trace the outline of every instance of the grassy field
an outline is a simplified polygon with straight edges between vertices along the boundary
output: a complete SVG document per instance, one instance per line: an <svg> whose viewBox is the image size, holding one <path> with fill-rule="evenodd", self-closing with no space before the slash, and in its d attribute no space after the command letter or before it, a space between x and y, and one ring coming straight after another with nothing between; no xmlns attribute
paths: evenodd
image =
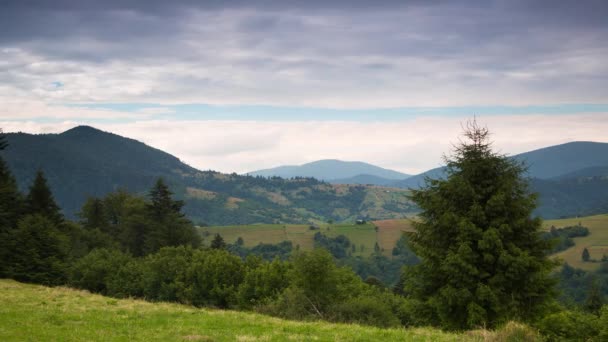
<svg viewBox="0 0 608 342"><path fill-rule="evenodd" d="M309 250L313 248L313 235L319 231L328 236L333 237L344 234L356 247L355 255L367 255L372 254L376 241L384 251L385 255L389 255L403 231L412 231L411 222L408 218L391 220L376 221L364 224L321 224L317 230L311 230L309 225L288 225L264 224L233 226L201 227L200 231L210 233L206 239L208 243L217 232L229 243L234 243L239 237L243 238L245 246L252 247L260 243L270 243L275 244L287 240L292 241L294 247L299 245L301 250Z"/></svg>
<svg viewBox="0 0 608 342"><path fill-rule="evenodd" d="M544 222L544 227L548 230L551 226L560 227L570 226L580 224L588 228L590 233L587 237L574 238L575 246L559 253L556 256L569 263L571 266L587 270L593 270L599 267L599 263L595 262L583 262L581 256L584 248L588 248L592 259L600 260L604 254L608 255L608 214L598 215L585 217L554 220L548 220Z"/></svg>
<svg viewBox="0 0 608 342"><path fill-rule="evenodd" d="M452 334L429 328L397 329L383 329L356 325L334 324L319 322L294 322L252 313L193 308L189 306L164 303L150 303L138 300L120 300L66 288L53 288L23 284L10 280L0 280L0 341L7 341L504 341L499 336L505 332L474 331L461 334Z"/></svg>

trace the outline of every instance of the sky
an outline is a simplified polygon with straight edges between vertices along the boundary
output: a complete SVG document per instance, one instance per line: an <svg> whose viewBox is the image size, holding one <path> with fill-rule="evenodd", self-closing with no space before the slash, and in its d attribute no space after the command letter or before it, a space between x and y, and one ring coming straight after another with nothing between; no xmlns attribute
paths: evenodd
<svg viewBox="0 0 608 342"><path fill-rule="evenodd" d="M324 0L243 1L81 0L29 1L0 0L0 127L4 132L59 133L82 123L145 142L170 153L196 168L239 173L286 164L301 164L321 159L358 160L412 174L442 165L442 159L460 139L463 124L474 117L491 131L495 148L502 153L514 154L575 140L608 142L608 0L402 1Z"/></svg>

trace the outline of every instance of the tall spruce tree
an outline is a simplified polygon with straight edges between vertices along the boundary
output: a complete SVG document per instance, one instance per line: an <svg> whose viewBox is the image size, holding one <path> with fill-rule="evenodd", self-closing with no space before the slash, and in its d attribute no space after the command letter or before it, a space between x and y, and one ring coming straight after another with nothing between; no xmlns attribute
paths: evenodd
<svg viewBox="0 0 608 342"><path fill-rule="evenodd" d="M445 158L447 163L447 179L427 180L424 188L412 191L412 199L421 209L420 220L415 223L416 232L410 236L410 246L421 259L421 263L406 270L404 289L406 294L425 303L432 313L432 320L447 329L463 329L482 326L491 327L510 319L528 320L541 314L554 294L552 281L548 274L556 264L546 257L551 246L540 237L541 219L531 217L536 204L536 196L530 193L527 182L524 176L525 166L493 151L489 139L489 131L473 121L467 123L464 133L466 140L455 147L454 155Z"/></svg>
<svg viewBox="0 0 608 342"><path fill-rule="evenodd" d="M0 155L0 277L4 277L8 276L7 269L7 264L9 249L8 243L12 239L12 235L17 225L18 220L23 210L23 199L18 189L17 184L8 166ZM0 152L8 147L8 142L0 129Z"/></svg>
<svg viewBox="0 0 608 342"><path fill-rule="evenodd" d="M172 193L169 188L161 178L159 178L149 193L151 203L147 204L147 211L151 224L148 235L145 238L145 244L144 249L145 253L151 253L156 251L165 246L191 245L197 247L200 243L200 238L196 231L192 222L185 218L181 210L184 204L181 200L173 200Z"/></svg>
<svg viewBox="0 0 608 342"><path fill-rule="evenodd" d="M63 216L59 207L56 203L42 170L38 170L34 181L29 190L29 192L25 200L25 208L27 214L39 214L47 218L55 224L59 224L63 223Z"/></svg>

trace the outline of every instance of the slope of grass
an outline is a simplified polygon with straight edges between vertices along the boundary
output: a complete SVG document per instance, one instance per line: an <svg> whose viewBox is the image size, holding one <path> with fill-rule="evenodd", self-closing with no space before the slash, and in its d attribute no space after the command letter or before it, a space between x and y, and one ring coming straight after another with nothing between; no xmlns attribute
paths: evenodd
<svg viewBox="0 0 608 342"><path fill-rule="evenodd" d="M484 332L459 335L428 328L400 329L384 329L354 325L287 321L258 314L195 308L183 305L163 303L150 303L138 300L119 300L66 288L51 288L35 285L22 284L11 280L0 280L0 340L5 341L480 341L492 337L492 333Z"/></svg>
<svg viewBox="0 0 608 342"><path fill-rule="evenodd" d="M604 254L608 255L608 213L601 215L597 215L584 217L554 220L548 220L544 222L544 227L548 230L551 226L560 227L571 226L579 224L588 228L590 233L587 237L583 237L573 238L576 245L555 255L574 267L589 270L594 270L599 267L599 263L595 262L582 262L582 252L584 248L588 249L590 253L591 259L601 260Z"/></svg>
<svg viewBox="0 0 608 342"><path fill-rule="evenodd" d="M243 238L245 246L252 247L260 243L268 243L275 244L287 240L292 241L294 247L299 245L301 250L311 250L313 246L313 237L315 233L320 232L330 237L335 237L339 235L345 235L356 247L355 255L362 255L366 256L373 253L376 241L388 257L403 232L412 230L410 219L381 220L364 224L350 224L346 223L334 224L320 224L318 230L311 230L308 225L255 224L251 225L206 227L200 228L203 233L208 231L209 235L206 240L210 241L216 233L220 234L227 243L234 243L239 237ZM362 252L360 246L364 247Z"/></svg>

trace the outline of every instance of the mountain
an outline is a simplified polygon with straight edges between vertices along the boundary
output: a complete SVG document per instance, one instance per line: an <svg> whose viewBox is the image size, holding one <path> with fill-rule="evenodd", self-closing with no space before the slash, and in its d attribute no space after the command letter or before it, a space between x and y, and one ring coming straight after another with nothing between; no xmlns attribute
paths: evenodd
<svg viewBox="0 0 608 342"><path fill-rule="evenodd" d="M583 169L600 166L608 166L608 143L588 142L572 142L558 145L535 150L513 156L517 160L525 162L529 167L528 174L531 178L548 179L574 172Z"/></svg>
<svg viewBox="0 0 608 342"><path fill-rule="evenodd" d="M409 175L362 162L354 161L343 161L332 159L321 160L297 166L281 166L273 168L249 172L248 175L269 177L276 176L284 178L305 177L310 177L322 180L329 181L346 179L362 175L368 175L393 180L400 180L409 177Z"/></svg>
<svg viewBox="0 0 608 342"><path fill-rule="evenodd" d="M362 174L348 178L338 179L333 179L328 182L335 184L362 184L384 186L388 186L396 181L393 179L389 179L367 174Z"/></svg>
<svg viewBox="0 0 608 342"><path fill-rule="evenodd" d="M74 218L88 196L100 197L114 190L122 189L145 196L158 177L163 177L178 198L185 200L184 212L196 222L217 225L261 223L302 223L331 220L337 221L352 220L359 218L378 219L398 218L415 209L405 197L407 190L386 192L381 188L356 185L334 185L310 178L287 179L257 177L198 170L183 163L178 158L140 142L86 126L80 126L62 133L36 135L21 133L5 134L10 146L0 154L7 161L22 191L27 191L38 168L42 169L57 200L67 217Z"/></svg>

